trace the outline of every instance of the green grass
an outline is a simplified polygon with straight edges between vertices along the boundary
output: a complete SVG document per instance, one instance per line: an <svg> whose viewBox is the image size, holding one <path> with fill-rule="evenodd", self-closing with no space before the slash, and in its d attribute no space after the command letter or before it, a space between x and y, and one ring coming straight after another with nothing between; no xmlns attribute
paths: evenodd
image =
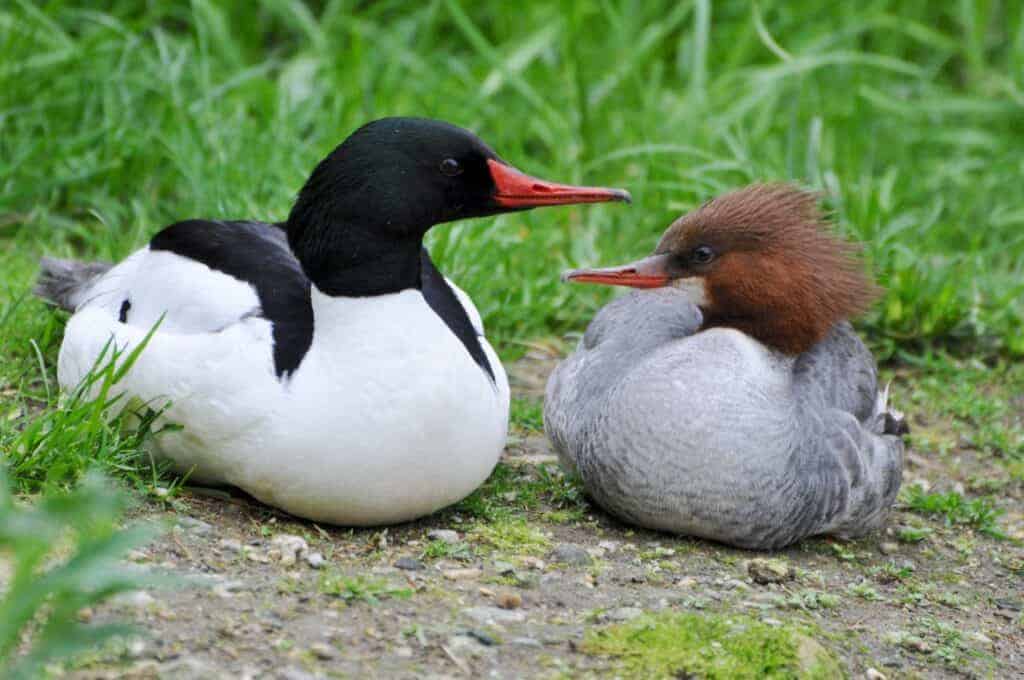
<svg viewBox="0 0 1024 680"><path fill-rule="evenodd" d="M407 599L413 596L413 590L409 588L397 587L382 580L368 578L361 576L349 577L333 571L328 571L321 574L318 584L318 590L323 594L338 598L347 604L364 603L371 605L377 605L383 599L394 598Z"/></svg>
<svg viewBox="0 0 1024 680"><path fill-rule="evenodd" d="M488 480L465 499L451 508L450 512L487 521L505 520L523 513L533 512L547 506L555 511L565 512L568 519L578 520L588 508L581 481L577 477L565 474L557 467L544 464L533 466L515 466L505 463L498 463Z"/></svg>
<svg viewBox="0 0 1024 680"><path fill-rule="evenodd" d="M132 628L118 624L84 625L78 618L80 610L100 604L116 594L157 585L161 581L151 574L123 565L124 554L153 536L153 529L141 525L125 529L117 527L125 499L95 476L85 480L73 493L53 493L37 505L22 507L13 500L6 475L0 466L0 567L10 565L10 578L0 578L0 676L13 679L42 677L43 669L118 636L132 632Z"/></svg>
<svg viewBox="0 0 1024 680"><path fill-rule="evenodd" d="M513 397L510 406L510 419L512 426L526 433L543 434L543 404L536 400L525 398Z"/></svg>
<svg viewBox="0 0 1024 680"><path fill-rule="evenodd" d="M420 555L422 559L440 559L445 558L449 559L470 560L475 554L472 548L468 543L464 542L449 543L442 540L433 540L427 543Z"/></svg>
<svg viewBox="0 0 1024 680"><path fill-rule="evenodd" d="M47 394L43 401L17 394L8 406L7 418L0 418L0 450L5 454L1 462L11 473L18 491L28 493L71 488L87 469L129 478L141 489L155 487L162 468L145 453L146 442L160 431L152 429L160 413L136 400L125 401L125 395L117 392L116 385L144 349L144 341L127 355L108 346L97 360L93 369L76 388L61 396L47 383Z"/></svg>
<svg viewBox="0 0 1024 680"><path fill-rule="evenodd" d="M944 493L928 493L920 485L911 485L904 488L903 495L910 509L925 515L944 517L948 526L960 524L972 527L982 533L998 538L1006 537L998 525L998 518L1006 512L994 505L990 499L978 498L967 500L955 490Z"/></svg>

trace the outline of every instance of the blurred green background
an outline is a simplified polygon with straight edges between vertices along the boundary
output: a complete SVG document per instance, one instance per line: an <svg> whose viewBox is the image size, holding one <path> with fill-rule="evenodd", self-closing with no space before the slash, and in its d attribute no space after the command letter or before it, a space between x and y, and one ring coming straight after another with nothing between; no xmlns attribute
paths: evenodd
<svg viewBox="0 0 1024 680"><path fill-rule="evenodd" d="M888 293L861 324L882 357L919 356L937 347L986 356L1024 353L1024 201L1024 3L1017 1L878 0L852 3L577 0L537 3L236 0L67 2L12 0L0 9L0 341L0 387L22 388L27 374L39 378L37 352L51 364L64 318L27 297L39 254L111 259L123 257L165 224L190 216L283 219L307 172L361 122L387 115L435 116L471 128L522 170L556 180L625 186L633 192L635 204L554 209L441 226L429 241L442 269L472 295L504 357L513 358L521 342L581 329L611 291L561 285L557 274L567 266L612 263L647 253L671 218L719 192L757 180L791 179L824 191L841 230L866 243L867 258Z"/></svg>

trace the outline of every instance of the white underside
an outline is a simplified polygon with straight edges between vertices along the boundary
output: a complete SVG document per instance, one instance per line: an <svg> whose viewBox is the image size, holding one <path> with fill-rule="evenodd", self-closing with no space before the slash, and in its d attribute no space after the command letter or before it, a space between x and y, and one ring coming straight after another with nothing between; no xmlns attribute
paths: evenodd
<svg viewBox="0 0 1024 680"><path fill-rule="evenodd" d="M260 305L250 285L174 254L142 249L93 284L67 326L59 360L59 380L66 389L80 383L111 336L120 350L137 345L163 313L165 319L118 388L144 402L167 407L164 419L184 427L158 437L156 450L197 481L234 484L261 500L299 516L342 525L373 525L404 521L428 514L467 496L487 478L502 452L507 432L509 390L506 375L493 349L481 335L480 341L496 377L493 383L416 289L367 298L332 298L313 290L314 332L312 345L297 370L282 381L274 373L271 323L252 314ZM479 325L479 315L463 291L453 287L474 324ZM131 303L127 324L118 322L120 305L127 296Z"/></svg>

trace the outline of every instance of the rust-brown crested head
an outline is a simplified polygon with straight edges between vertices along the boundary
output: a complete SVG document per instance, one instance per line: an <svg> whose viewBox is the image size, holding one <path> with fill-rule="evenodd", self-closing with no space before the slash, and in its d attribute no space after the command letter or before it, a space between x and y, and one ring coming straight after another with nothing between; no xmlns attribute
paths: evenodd
<svg viewBox="0 0 1024 680"><path fill-rule="evenodd" d="M734 327L787 354L800 354L822 339L836 322L864 313L878 294L859 257L859 248L835 234L817 205L817 195L788 184L756 184L716 198L670 224L651 257L613 268L575 270L566 274L568 280L645 288L672 286L683 291L703 311L705 327Z"/></svg>
<svg viewBox="0 0 1024 680"><path fill-rule="evenodd" d="M835 322L854 317L866 311L879 293L859 257L859 247L835 234L819 208L816 195L790 184L756 184L718 197L675 221L665 232L654 253L671 256L677 269L671 278L682 281L692 277L703 282L705 326L733 326L788 354L804 352L824 337Z"/></svg>

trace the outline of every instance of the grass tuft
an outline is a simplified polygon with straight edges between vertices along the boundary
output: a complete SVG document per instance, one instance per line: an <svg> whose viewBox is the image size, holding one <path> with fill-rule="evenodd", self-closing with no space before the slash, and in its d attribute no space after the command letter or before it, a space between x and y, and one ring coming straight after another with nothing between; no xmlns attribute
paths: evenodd
<svg viewBox="0 0 1024 680"><path fill-rule="evenodd" d="M953 491L942 493L928 493L919 485L915 484L906 488L904 493L906 502L910 509L925 515L940 516L945 518L947 526L960 525L967 525L987 535L997 538L1007 538L998 525L997 521L1006 511L993 505L991 501L985 498L966 500L960 493ZM912 540L916 537L907 536L904 540Z"/></svg>
<svg viewBox="0 0 1024 680"><path fill-rule="evenodd" d="M38 403L26 397L14 405L10 418L0 419L0 450L19 492L36 493L49 488L70 489L89 469L127 477L141 486L158 480L161 466L156 465L145 452L146 445L157 432L156 425L160 412L144 404L124 403L125 397L114 388L146 346L145 341L128 353L117 351L109 344L80 384L61 397L53 393L46 402Z"/></svg>
<svg viewBox="0 0 1024 680"><path fill-rule="evenodd" d="M100 604L117 594L159 584L151 574L120 563L126 552L153 537L154 529L141 525L120 530L117 525L124 500L96 475L87 476L73 492L53 492L33 506L24 507L15 502L9 491L7 479L0 466L0 569L9 564L10 577L0 579L0 675L11 679L40 677L45 666L69 659L112 638L129 634L133 628L118 624L86 625L78 620L80 610Z"/></svg>
<svg viewBox="0 0 1024 680"><path fill-rule="evenodd" d="M349 605L362 602L373 606L379 604L382 599L396 598L405 599L412 597L413 593L412 589L394 586L382 580L366 578L361 576L349 577L333 571L327 571L320 575L318 588L321 593L338 598Z"/></svg>

